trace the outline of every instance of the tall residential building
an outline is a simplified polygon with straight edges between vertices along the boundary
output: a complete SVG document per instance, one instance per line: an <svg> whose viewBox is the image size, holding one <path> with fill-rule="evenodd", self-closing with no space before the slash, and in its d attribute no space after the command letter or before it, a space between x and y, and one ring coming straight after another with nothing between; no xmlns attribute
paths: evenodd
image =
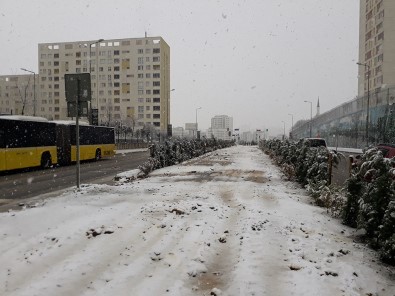
<svg viewBox="0 0 395 296"><path fill-rule="evenodd" d="M226 115L215 115L211 120L211 128L214 129L229 129L231 132L233 128L233 118Z"/></svg>
<svg viewBox="0 0 395 296"><path fill-rule="evenodd" d="M160 37L137 38L46 43L38 44L39 71L40 75L39 90L39 99L37 103L37 115L52 119L67 119L67 108L65 93L64 74L91 73L91 81L92 99L90 108L98 110L98 124L131 126L142 127L146 125L152 125L163 133L167 132L170 122L170 46Z"/></svg>
<svg viewBox="0 0 395 296"><path fill-rule="evenodd" d="M34 82L37 86L38 75L6 75L4 76L0 76L0 114L4 114L27 115L31 116L35 115L35 101L35 89Z"/></svg>
<svg viewBox="0 0 395 296"><path fill-rule="evenodd" d="M358 95L362 96L367 93L368 87L368 76L369 78L369 89L374 92L384 88L390 87L395 85L395 0L360 0L360 10L359 49L359 63L366 65L359 66Z"/></svg>
<svg viewBox="0 0 395 296"><path fill-rule="evenodd" d="M226 140L231 140L232 138L233 124L233 118L226 115L215 115L211 120L211 126L208 130L208 133L210 137L212 136L219 139Z"/></svg>

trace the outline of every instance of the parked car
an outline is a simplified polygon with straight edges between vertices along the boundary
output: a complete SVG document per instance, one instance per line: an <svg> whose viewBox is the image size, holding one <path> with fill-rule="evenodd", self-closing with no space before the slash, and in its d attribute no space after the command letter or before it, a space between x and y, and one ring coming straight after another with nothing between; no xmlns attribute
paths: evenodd
<svg viewBox="0 0 395 296"><path fill-rule="evenodd" d="M385 143L377 145L377 149L382 152L383 156L386 158L390 158L395 157L395 144L383 144Z"/></svg>
<svg viewBox="0 0 395 296"><path fill-rule="evenodd" d="M310 147L321 147L319 146L327 147L325 139L321 138L305 138L304 140L308 142Z"/></svg>

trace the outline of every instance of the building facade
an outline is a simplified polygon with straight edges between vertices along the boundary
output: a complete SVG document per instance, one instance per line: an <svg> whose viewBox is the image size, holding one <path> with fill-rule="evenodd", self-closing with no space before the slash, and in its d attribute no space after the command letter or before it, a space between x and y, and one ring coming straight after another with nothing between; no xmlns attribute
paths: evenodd
<svg viewBox="0 0 395 296"><path fill-rule="evenodd" d="M232 138L233 126L233 118L226 115L215 115L211 120L211 126L208 130L208 135L215 138L225 140L231 140Z"/></svg>
<svg viewBox="0 0 395 296"><path fill-rule="evenodd" d="M37 85L38 79L38 75L5 75L0 77L0 114L4 114L25 115L34 116L36 112L36 95L35 93Z"/></svg>
<svg viewBox="0 0 395 296"><path fill-rule="evenodd" d="M380 143L380 142L395 143L395 0L360 0L360 15L358 71L358 97L343 104L312 119L312 133L314 137L324 137L329 145L344 147L362 148ZM293 134L295 139L307 137L309 133L309 121L299 121L294 125Z"/></svg>
<svg viewBox="0 0 395 296"><path fill-rule="evenodd" d="M170 122L170 49L167 43L160 37L145 37L141 38L115 39L108 40L44 43L38 45L39 75L40 74L37 107L37 115L52 119L67 119L67 109L64 78L64 74L90 73L92 98L89 109L98 109L98 123L102 125L134 127L139 128L152 125L163 134L167 133Z"/></svg>
<svg viewBox="0 0 395 296"><path fill-rule="evenodd" d="M394 82L395 80L395 1L391 0L360 0L359 52L359 60L360 66L358 72L358 96L362 96L369 91L373 93L378 92L384 88L395 86Z"/></svg>

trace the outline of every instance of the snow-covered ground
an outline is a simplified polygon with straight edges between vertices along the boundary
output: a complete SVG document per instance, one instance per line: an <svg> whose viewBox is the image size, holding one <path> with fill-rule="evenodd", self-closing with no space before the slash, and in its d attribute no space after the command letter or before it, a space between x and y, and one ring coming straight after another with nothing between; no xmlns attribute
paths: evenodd
<svg viewBox="0 0 395 296"><path fill-rule="evenodd" d="M0 214L1 256L0 295L211 295L321 295L395 295L394 269L380 264L374 252L353 241L355 230L344 226L338 221L328 216L323 209L311 205L305 191L293 183L284 181L278 169L270 163L270 159L255 147L238 146L213 152L183 164L154 171L149 178L125 183L125 173L116 186L100 185L85 185L79 193L70 188L59 197L47 200L41 207Z"/></svg>

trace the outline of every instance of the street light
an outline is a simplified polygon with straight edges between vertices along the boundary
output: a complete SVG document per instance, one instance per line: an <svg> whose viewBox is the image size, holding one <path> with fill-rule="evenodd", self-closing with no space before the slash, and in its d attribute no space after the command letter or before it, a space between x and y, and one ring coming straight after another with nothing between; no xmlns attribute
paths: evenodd
<svg viewBox="0 0 395 296"><path fill-rule="evenodd" d="M291 136L292 136L293 128L293 114L287 114L291 116L291 121L292 119L291 123L292 121L291 130ZM291 137L291 138L292 138L292 137Z"/></svg>
<svg viewBox="0 0 395 296"><path fill-rule="evenodd" d="M200 108L201 109L203 108L199 107L197 108L196 109L196 123L195 121L196 127L196 139L197 137L198 125L197 116L197 112Z"/></svg>
<svg viewBox="0 0 395 296"><path fill-rule="evenodd" d="M92 65L91 61L92 51L91 52L92 45L97 44L105 40L103 39L99 39L99 40L89 43L89 73L91 74L92 69ZM97 62L96 65L96 81L97 87L96 94L97 106L97 110L99 109L98 106L98 100L99 102L98 94L98 75ZM90 102L90 114L91 118L90 120L92 125L92 102ZM97 60L97 55L96 57L96 62Z"/></svg>
<svg viewBox="0 0 395 296"><path fill-rule="evenodd" d="M307 100L303 101L306 103L310 103L310 112L311 110L310 115L310 139L312 136L312 102Z"/></svg>
<svg viewBox="0 0 395 296"><path fill-rule="evenodd" d="M285 140L285 121L282 121L283 125L283 140Z"/></svg>
<svg viewBox="0 0 395 296"><path fill-rule="evenodd" d="M28 70L24 68L21 68L22 71L25 71L33 74L34 78L33 93L33 116L37 115L36 114L36 98L35 81L35 77L36 73L34 71Z"/></svg>
<svg viewBox="0 0 395 296"><path fill-rule="evenodd" d="M367 67L368 69L368 80L367 99L367 106L366 123L366 144L368 148L369 146L369 114L370 96L370 67L368 64L364 63L357 62L356 64L360 66L364 66L366 70Z"/></svg>

